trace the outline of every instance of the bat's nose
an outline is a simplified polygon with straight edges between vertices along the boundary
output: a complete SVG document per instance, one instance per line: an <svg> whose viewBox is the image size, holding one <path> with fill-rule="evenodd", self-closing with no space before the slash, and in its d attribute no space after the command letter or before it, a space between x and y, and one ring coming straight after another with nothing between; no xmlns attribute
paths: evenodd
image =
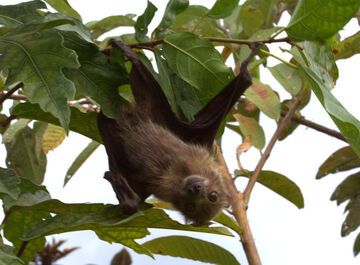
<svg viewBox="0 0 360 265"><path fill-rule="evenodd" d="M187 192L192 195L196 195L200 194L203 188L203 184L199 182L195 182L197 183L191 183L187 188Z"/></svg>

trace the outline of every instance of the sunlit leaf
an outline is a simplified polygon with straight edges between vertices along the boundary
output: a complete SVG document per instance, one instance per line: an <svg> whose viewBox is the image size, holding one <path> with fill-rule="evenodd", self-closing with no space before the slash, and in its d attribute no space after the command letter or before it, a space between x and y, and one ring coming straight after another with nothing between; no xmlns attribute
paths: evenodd
<svg viewBox="0 0 360 265"><path fill-rule="evenodd" d="M270 86L266 85L255 79L254 79L252 85L246 90L244 94L246 98L256 105L261 111L269 117L273 119L278 120L280 116L281 108L280 100L278 95L272 90Z"/></svg>
<svg viewBox="0 0 360 265"><path fill-rule="evenodd" d="M233 255L225 249L216 244L205 241L202 240L184 236L168 236L154 239L143 243L143 246L151 250L154 254L165 255L190 259L193 260L205 262L207 263L223 265L240 264Z"/></svg>
<svg viewBox="0 0 360 265"><path fill-rule="evenodd" d="M48 124L43 136L43 149L45 153L46 154L60 145L66 137L67 135L65 130L61 127L52 124Z"/></svg>
<svg viewBox="0 0 360 265"><path fill-rule="evenodd" d="M296 41L309 40L318 40L325 39L333 35L345 26L350 19L354 16L360 7L360 2L357 0L331 0L327 1L317 0L300 0L296 7L286 30L290 38Z"/></svg>
<svg viewBox="0 0 360 265"><path fill-rule="evenodd" d="M350 57L356 54L360 53L360 32L357 32L357 33L335 44L332 48L333 53L336 60L341 59L345 59Z"/></svg>
<svg viewBox="0 0 360 265"><path fill-rule="evenodd" d="M265 135L263 130L259 123L256 119L242 115L238 113L237 113L235 114L234 115L235 119L239 122L240 126L240 130L243 137L249 137L250 139L251 145L260 150L264 149L265 143Z"/></svg>

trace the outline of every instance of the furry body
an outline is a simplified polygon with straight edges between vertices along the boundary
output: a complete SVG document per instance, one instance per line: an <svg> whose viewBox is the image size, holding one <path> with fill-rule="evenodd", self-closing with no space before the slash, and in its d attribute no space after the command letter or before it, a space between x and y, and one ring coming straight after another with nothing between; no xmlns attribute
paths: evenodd
<svg viewBox="0 0 360 265"><path fill-rule="evenodd" d="M227 197L220 173L219 166L207 149L198 145L186 143L167 129L152 120L143 112L135 107L131 107L121 111L116 121L117 125L116 127L117 145L122 147L122 157L127 159L122 161L121 170L122 175L127 176L127 180L130 186L133 187L143 200L151 194L163 200L171 203L184 214L186 218L191 219L194 223L201 224L213 218L219 211L219 210L227 205ZM192 183L197 183L202 189L194 193L188 190L196 184ZM207 196L212 192L217 194L216 201L210 201Z"/></svg>

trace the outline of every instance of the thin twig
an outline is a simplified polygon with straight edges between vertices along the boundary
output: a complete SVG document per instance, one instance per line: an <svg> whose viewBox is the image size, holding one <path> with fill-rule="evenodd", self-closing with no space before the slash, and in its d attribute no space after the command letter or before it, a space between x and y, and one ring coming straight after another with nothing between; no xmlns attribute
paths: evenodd
<svg viewBox="0 0 360 265"><path fill-rule="evenodd" d="M335 130L333 130L324 126L311 121L306 119L303 117L299 117L293 116L291 120L294 122L295 122L313 129L317 131L321 132L330 136L338 139L342 141L347 142L347 141L341 133Z"/></svg>
<svg viewBox="0 0 360 265"><path fill-rule="evenodd" d="M16 100L22 100L26 101L27 99L27 97L23 95L9 95L11 96L7 96L5 99L5 100L9 99ZM7 94L7 93L2 92L1 94L0 92L0 96L1 98Z"/></svg>
<svg viewBox="0 0 360 265"><path fill-rule="evenodd" d="M30 241L23 241L17 253L17 257L21 257L25 250L27 245L29 242Z"/></svg>
<svg viewBox="0 0 360 265"><path fill-rule="evenodd" d="M254 40L235 39L229 38L225 38L207 37L209 38L204 38L212 42L230 43L235 44L241 44L251 46L255 44L277 43L284 42L302 49L301 47L294 43L288 38L271 39L259 40L254 41ZM134 48L154 47L158 45L163 43L165 41L162 39L157 39L159 40L155 40L147 42L139 43L127 44L129 47Z"/></svg>
<svg viewBox="0 0 360 265"><path fill-rule="evenodd" d="M19 89L23 87L23 83L21 82L20 82L8 91L6 93L2 93L0 97L0 105L2 105L5 100L11 96Z"/></svg>
<svg viewBox="0 0 360 265"><path fill-rule="evenodd" d="M302 96L302 92L301 94L294 98L294 100L289 109L287 113L281 121L278 126L266 148L257 165L252 176L250 177L246 187L244 191L244 199L246 203L248 203L252 190L258 178L261 171L270 155L273 148L275 144L279 138L282 132L286 127L288 123L294 115L301 101Z"/></svg>

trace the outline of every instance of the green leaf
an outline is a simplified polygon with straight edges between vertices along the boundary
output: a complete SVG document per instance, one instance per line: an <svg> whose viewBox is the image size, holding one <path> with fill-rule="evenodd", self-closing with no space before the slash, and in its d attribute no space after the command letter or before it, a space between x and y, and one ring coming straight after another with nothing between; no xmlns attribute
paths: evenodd
<svg viewBox="0 0 360 265"><path fill-rule="evenodd" d="M135 25L135 21L133 19L134 15L130 14L126 15L120 15L110 16L98 21L94 21L87 23L88 28L91 30L92 35L94 39L96 39L105 33L118 27L127 26L133 26Z"/></svg>
<svg viewBox="0 0 360 265"><path fill-rule="evenodd" d="M327 1L317 0L300 0L296 7L286 30L289 37L294 41L311 40L322 40L330 37L336 33L345 26L350 19L354 16L360 7L360 2L357 0L331 0Z"/></svg>
<svg viewBox="0 0 360 265"><path fill-rule="evenodd" d="M189 5L189 1L187 0L170 0L167 5L165 9L163 17L160 23L157 27L154 32L155 34L155 38L161 38L164 36L164 32L172 25L177 15L181 13L185 10L186 10Z"/></svg>
<svg viewBox="0 0 360 265"><path fill-rule="evenodd" d="M20 184L20 179L16 174L14 170L10 169L2 168L0 166L0 193L6 194L12 198L13 199L17 199L20 193L20 189L18 186L19 182Z"/></svg>
<svg viewBox="0 0 360 265"><path fill-rule="evenodd" d="M247 0L241 7L239 17L244 32L249 36L253 35L256 32L260 29L265 22L265 16L261 8L260 2L259 1Z"/></svg>
<svg viewBox="0 0 360 265"><path fill-rule="evenodd" d="M303 81L301 76L299 75L299 71L283 63L277 65L272 67L268 67L268 69L272 74L277 81L281 84L283 88L293 96L297 95L300 91L303 85Z"/></svg>
<svg viewBox="0 0 360 265"><path fill-rule="evenodd" d="M31 120L27 119L19 119L14 123L9 126L9 127L5 132L2 137L4 143L10 143L18 133L26 127Z"/></svg>
<svg viewBox="0 0 360 265"><path fill-rule="evenodd" d="M234 116L240 125L240 130L243 137L250 137L250 139L251 145L260 150L264 149L265 143L265 135L263 130L259 123L256 119L242 115L238 113L234 114Z"/></svg>
<svg viewBox="0 0 360 265"><path fill-rule="evenodd" d="M239 0L217 0L210 10L207 16L218 19L220 18L224 18L232 14L232 13L237 6L239 2Z"/></svg>
<svg viewBox="0 0 360 265"><path fill-rule="evenodd" d="M14 5L10 5L0 6L0 24L4 26L13 28L24 25L23 24L40 22L43 20L43 16L41 16L39 10L42 9L46 9L46 5L43 2L35 0L37 1L32 1L21 3Z"/></svg>
<svg viewBox="0 0 360 265"><path fill-rule="evenodd" d="M65 176L64 183L64 187L68 182L74 175L83 164L91 155L97 148L97 147L101 144L95 141L93 141L89 143L89 144L75 159L67 171Z"/></svg>
<svg viewBox="0 0 360 265"><path fill-rule="evenodd" d="M71 106L71 118L69 126L70 130L81 134L88 137L93 140L100 142L102 142L101 138L98 131L97 124L97 114L93 112L87 113L83 113L76 108ZM22 103L15 106L11 114L19 118L25 118L37 120L42 121L56 125L60 125L57 119L53 117L50 113L44 112L36 105L28 103Z"/></svg>
<svg viewBox="0 0 360 265"><path fill-rule="evenodd" d="M45 187L46 186L40 186L36 185L29 181L23 178L20 178L20 182L18 185L19 190L20 188L20 193L18 197L15 199L10 196L4 195L2 199L3 199L3 203L5 210L9 210L12 206L30 206L50 199L50 196Z"/></svg>
<svg viewBox="0 0 360 265"><path fill-rule="evenodd" d="M198 90L199 99L203 103L207 102L224 87L233 77L233 71L225 65L222 61L219 53L212 45L209 41L199 38L195 35L190 33L175 33L166 37L163 44L164 54L171 69L180 77Z"/></svg>
<svg viewBox="0 0 360 265"><path fill-rule="evenodd" d="M31 103L38 103L43 110L51 113L59 119L61 126L68 130L68 126L70 118L70 111L66 101L73 98L75 93L75 87L73 83L65 77L62 71L63 68L78 68L79 66L75 52L64 47L62 35L55 31L47 31L41 32L13 35L7 35L0 38L0 51L3 55L2 60L3 70L8 70L7 84L9 85L20 81L24 83L24 93L28 98Z"/></svg>
<svg viewBox="0 0 360 265"><path fill-rule="evenodd" d="M360 167L360 160L359 158L354 151L350 146L346 146L346 147L341 148L329 156L322 164L319 168L317 173L316 175L316 179L319 179L327 175L332 173L336 173L353 169L359 167Z"/></svg>
<svg viewBox="0 0 360 265"><path fill-rule="evenodd" d="M155 50L155 58L159 73L158 78L159 83L174 113L178 113L176 101L174 93L171 82L170 75L172 74L167 63L163 58L162 54L159 50Z"/></svg>
<svg viewBox="0 0 360 265"><path fill-rule="evenodd" d="M296 60L300 63L300 68L304 75L308 79L311 88L321 103L343 135L359 157L360 155L360 122L344 108L334 95L331 94L329 84L331 78L327 72L320 70L322 69L315 66L319 63L314 60L320 60L320 55L323 60L329 60L323 51L319 56L319 58L310 53L312 52L311 46L304 45L308 63L311 65L307 65L297 58Z"/></svg>
<svg viewBox="0 0 360 265"><path fill-rule="evenodd" d="M339 205L347 200L355 199L359 194L360 196L360 172L358 172L347 177L344 181L340 183L333 193L331 197L331 200L335 200L337 203Z"/></svg>
<svg viewBox="0 0 360 265"><path fill-rule="evenodd" d="M350 57L356 54L360 53L360 32L357 32L357 33L347 38L342 41L335 44L332 48L333 53L336 60L349 58Z"/></svg>
<svg viewBox="0 0 360 265"><path fill-rule="evenodd" d="M24 262L14 254L13 247L6 245L2 242L0 240L0 265L20 265L24 264Z"/></svg>
<svg viewBox="0 0 360 265"><path fill-rule="evenodd" d="M92 230L96 232L100 229L107 228L118 229L127 228L139 228L139 231L144 231L141 229L154 228L180 230L218 234L231 236L232 235L228 230L221 227L195 227L191 225L183 225L171 219L163 210L152 208L148 209L148 206L142 207L142 210L130 216L124 215L117 205L91 204L66 204L56 200L51 200L29 207L17 207L12 210L25 211L46 211L52 213L52 217L44 222L41 222L27 231L24 239L29 240L42 236L65 232L84 230ZM127 237L121 237L115 240L123 240ZM115 243L120 241L111 241Z"/></svg>
<svg viewBox="0 0 360 265"><path fill-rule="evenodd" d="M42 146L42 136L44 132L44 128L35 125L33 129L26 127L20 132L16 135L12 142L6 144L7 154L6 162L8 167L14 169L18 175L31 181L35 184L41 184L43 181L46 168L46 157L43 151Z"/></svg>
<svg viewBox="0 0 360 265"><path fill-rule="evenodd" d="M360 225L360 195L359 195L355 198L350 200L348 204L345 209L345 212L348 212L346 217L342 225L341 232L341 234L343 237L348 235L352 232L356 230Z"/></svg>
<svg viewBox="0 0 360 265"><path fill-rule="evenodd" d="M356 238L354 243L353 250L354 256L357 256L360 252L360 233L359 233Z"/></svg>
<svg viewBox="0 0 360 265"><path fill-rule="evenodd" d="M146 36L146 35L148 31L148 26L151 22L157 10L156 6L154 5L148 0L147 2L147 6L144 12L141 16L139 16L134 26L135 28L135 39L140 42L144 42L149 41L149 37Z"/></svg>
<svg viewBox="0 0 360 265"><path fill-rule="evenodd" d="M266 171L262 170L258 178L257 182L263 185L276 193L286 199L300 209L304 207L304 199L301 191L297 184L285 176L279 173L271 171ZM249 175L253 174L251 171Z"/></svg>
<svg viewBox="0 0 360 265"><path fill-rule="evenodd" d="M43 144L42 148L43 148L45 154L46 154L50 151L53 150L61 144L66 137L67 135L65 130L61 127L52 124L48 124L43 136Z"/></svg>
<svg viewBox="0 0 360 265"><path fill-rule="evenodd" d="M71 7L67 0L43 0L56 10L66 15L71 16L79 20L81 20L81 17L78 12Z"/></svg>
<svg viewBox="0 0 360 265"><path fill-rule="evenodd" d="M264 114L273 119L277 120L280 118L281 110L281 105L279 97L271 88L270 86L266 85L255 79L253 79L253 84L246 90L244 94L246 98L256 105Z"/></svg>
<svg viewBox="0 0 360 265"><path fill-rule="evenodd" d="M24 233L30 227L35 224L39 222L44 218L50 217L47 213L35 212L27 212L11 211L7 216L7 221L4 226L4 235L7 239L13 243L14 247L14 252L17 253L22 246L26 244L23 254L21 255L21 259L27 264L32 261L38 251L39 252L44 246L46 241L44 237L38 238L26 243L22 238Z"/></svg>
<svg viewBox="0 0 360 265"><path fill-rule="evenodd" d="M215 244L202 240L184 236L168 236L154 239L146 242L142 245L147 248L152 252L156 254L165 255L190 259L204 262L214 264L223 264L225 265L240 264L232 254L225 249Z"/></svg>
<svg viewBox="0 0 360 265"><path fill-rule="evenodd" d="M242 228L235 222L235 220L223 212L222 212L212 220L223 225L231 229L239 234L243 233L242 232Z"/></svg>
<svg viewBox="0 0 360 265"><path fill-rule="evenodd" d="M73 81L79 93L87 97L90 97L101 105L103 111L106 116L115 118L121 108L126 102L119 94L118 87L123 84L128 83L127 73L119 67L108 63L107 59L103 53L99 51L98 47L96 45L86 42L73 33L68 32L63 34L65 38L65 46L75 51L76 51L81 67L77 69L65 69L64 72L67 78Z"/></svg>
<svg viewBox="0 0 360 265"><path fill-rule="evenodd" d="M80 21L75 18L58 13L48 13L45 17L45 22L49 23L49 25L52 21L54 24L58 21L59 21L59 25L55 25L57 30L59 30L67 32L75 32L85 40L89 42L92 42L91 33L89 29ZM64 23L60 24L61 21L65 21L68 23Z"/></svg>
<svg viewBox="0 0 360 265"><path fill-rule="evenodd" d="M190 5L185 11L178 15L176 17L171 27L174 32L191 32L199 36L208 37L226 37L224 32L220 29L220 25L218 21L207 16L209 10L202 6Z"/></svg>

